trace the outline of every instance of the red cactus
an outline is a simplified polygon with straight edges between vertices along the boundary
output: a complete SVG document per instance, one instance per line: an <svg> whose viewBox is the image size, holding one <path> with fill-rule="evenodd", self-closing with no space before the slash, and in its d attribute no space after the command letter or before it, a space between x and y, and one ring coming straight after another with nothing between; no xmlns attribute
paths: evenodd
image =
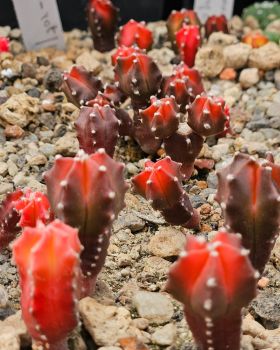
<svg viewBox="0 0 280 350"><path fill-rule="evenodd" d="M223 15L219 15L221 16L211 16L206 20L205 27L205 31L207 39L213 32L218 32L229 33L228 29L228 25L226 17Z"/></svg>
<svg viewBox="0 0 280 350"><path fill-rule="evenodd" d="M119 32L117 40L119 45L122 46L130 47L134 45L136 45L141 49L150 49L153 43L153 38L152 33L146 26L145 22L138 22L132 19L120 28L120 32Z"/></svg>
<svg viewBox="0 0 280 350"><path fill-rule="evenodd" d="M280 206L279 187L275 179L280 177L280 168L274 168L274 172L272 177L272 165L261 164L248 155L238 154L230 165L223 169L218 174L218 190L216 198L222 208L225 219L226 228L232 232L241 233L243 245L250 250L250 258L254 267L262 273L279 232L280 212Z"/></svg>
<svg viewBox="0 0 280 350"><path fill-rule="evenodd" d="M268 152L266 157L266 161L264 162L264 166L267 166L271 168L272 174L272 178L275 184L278 189L279 193L280 191L280 165L275 164L274 162L274 158L272 154L273 153Z"/></svg>
<svg viewBox="0 0 280 350"><path fill-rule="evenodd" d="M63 77L65 82L62 85L62 90L66 95L68 100L73 103L77 106L84 105L88 101L95 98L100 90L103 88L100 78L96 78L92 73L88 71L82 66L74 66L69 73L64 73Z"/></svg>
<svg viewBox="0 0 280 350"><path fill-rule="evenodd" d="M225 102L223 99L214 97L209 97L205 95L198 95L193 102L190 107L188 111L188 123L191 128L198 134L202 136L207 136L216 135L228 129L229 125L229 121L228 110L225 106Z"/></svg>
<svg viewBox="0 0 280 350"><path fill-rule="evenodd" d="M103 96L110 101L113 106L116 107L117 107L126 100L126 96L124 94L115 84L106 84L104 87Z"/></svg>
<svg viewBox="0 0 280 350"><path fill-rule="evenodd" d="M94 48L100 52L104 52L112 50L115 46L114 38L117 29L118 17L118 9L114 6L110 0L89 0L88 9L88 18L89 26L91 30L93 38L94 44Z"/></svg>
<svg viewBox="0 0 280 350"><path fill-rule="evenodd" d="M10 47L10 43L8 38L4 37L0 37L0 53L3 52L9 52Z"/></svg>
<svg viewBox="0 0 280 350"><path fill-rule="evenodd" d="M241 246L240 239L237 235L219 232L211 243L207 243L202 239L188 236L185 248L177 262L171 268L167 285L167 289L178 301L183 302L186 319L199 347L204 350L225 350L240 350L241 322L241 309L249 303L256 295L256 274L247 256L248 251Z"/></svg>
<svg viewBox="0 0 280 350"><path fill-rule="evenodd" d="M45 178L47 186L48 194L52 208L58 218L70 226L79 228L79 237L84 248L81 256L83 273L85 278L84 283L84 293L87 294L94 288L97 275L100 271L104 263L107 251L112 223L120 211L124 206L124 195L127 189L123 174L123 164L117 162L111 158L105 153L104 149L100 149L98 152L89 156L82 151L74 158L57 158L53 167L46 173Z"/></svg>
<svg viewBox="0 0 280 350"><path fill-rule="evenodd" d="M77 326L78 320L78 303L79 291L77 287L80 275L79 262L79 254L82 248L78 238L78 231L57 220L46 226L39 222L35 228L25 228L20 238L14 243L13 248L14 258L18 267L20 276L20 284L22 291L21 299L22 315L29 332L34 340L45 349L56 350L68 350L66 338L68 334Z"/></svg>
<svg viewBox="0 0 280 350"><path fill-rule="evenodd" d="M140 50L138 47L134 46L127 47L125 46L122 46L118 47L114 54L111 57L112 65L115 66L119 57L128 57L135 53L144 53L144 51Z"/></svg>
<svg viewBox="0 0 280 350"><path fill-rule="evenodd" d="M176 41L179 53L180 53L181 58L189 67L193 67L195 60L196 54L200 45L201 41L200 30L199 26L195 25L183 25L183 26L176 34Z"/></svg>
<svg viewBox="0 0 280 350"><path fill-rule="evenodd" d="M168 223L176 225L181 225L190 228L197 228L199 225L199 218L197 212L192 206L189 199L182 186L182 180L180 170L180 164L173 161L168 157L165 158L154 163L151 161L146 161L145 166L145 170L140 174L135 176L132 180L135 189L138 193L151 202L152 207L156 210L160 210L162 214Z"/></svg>
<svg viewBox="0 0 280 350"><path fill-rule="evenodd" d="M242 42L249 45L253 48L259 48L269 42L269 39L263 34L259 32L251 32L247 34L242 38Z"/></svg>

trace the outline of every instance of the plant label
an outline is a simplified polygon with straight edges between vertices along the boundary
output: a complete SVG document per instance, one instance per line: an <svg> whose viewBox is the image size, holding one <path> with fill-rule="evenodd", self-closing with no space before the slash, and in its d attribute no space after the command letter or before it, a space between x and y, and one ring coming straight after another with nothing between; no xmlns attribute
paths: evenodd
<svg viewBox="0 0 280 350"><path fill-rule="evenodd" d="M234 5L234 0L195 0L194 5L194 9L198 14L199 17L203 22L206 21L209 16L214 15L219 15L224 14L228 19L232 17Z"/></svg>
<svg viewBox="0 0 280 350"><path fill-rule="evenodd" d="M35 50L47 47L53 47L59 49L64 49L64 38L62 26L57 4L56 0L13 0L13 2L16 14L22 33L25 46L27 50Z"/></svg>

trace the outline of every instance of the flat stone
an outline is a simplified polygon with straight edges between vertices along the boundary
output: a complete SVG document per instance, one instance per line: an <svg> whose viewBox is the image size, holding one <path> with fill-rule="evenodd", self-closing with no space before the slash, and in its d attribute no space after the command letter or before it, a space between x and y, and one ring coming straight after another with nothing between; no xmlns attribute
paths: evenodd
<svg viewBox="0 0 280 350"><path fill-rule="evenodd" d="M165 346L172 345L176 337L177 333L177 329L175 325L173 324L168 324L157 330L152 334L152 342L158 345L160 345Z"/></svg>

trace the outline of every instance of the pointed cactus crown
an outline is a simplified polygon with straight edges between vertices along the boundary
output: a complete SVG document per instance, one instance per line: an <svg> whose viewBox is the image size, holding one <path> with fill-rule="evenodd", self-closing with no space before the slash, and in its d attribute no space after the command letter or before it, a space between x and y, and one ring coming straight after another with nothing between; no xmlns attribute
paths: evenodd
<svg viewBox="0 0 280 350"><path fill-rule="evenodd" d="M180 53L181 58L189 67L193 67L194 66L196 54L201 43L200 29L199 26L195 25L183 25L183 26L176 34L176 41L179 53Z"/></svg>
<svg viewBox="0 0 280 350"><path fill-rule="evenodd" d="M129 46L131 47L123 46L119 46L115 52L111 57L112 65L115 66L119 57L128 57L135 53L145 53L145 51L139 49L139 47L135 46Z"/></svg>
<svg viewBox="0 0 280 350"><path fill-rule="evenodd" d="M82 248L78 238L78 231L68 226L57 220L46 226L39 222L35 228L25 228L22 234L13 245L13 255L19 271L22 293L21 297L22 315L29 332L34 340L42 344L44 349L48 348L66 350L66 336L77 326L78 320L78 285L80 269L79 266L79 254Z"/></svg>
<svg viewBox="0 0 280 350"><path fill-rule="evenodd" d="M219 32L228 33L228 23L226 17L224 15L220 15L220 16L209 16L205 23L205 31L207 39L213 32Z"/></svg>
<svg viewBox="0 0 280 350"><path fill-rule="evenodd" d="M120 31L117 39L118 45L123 46L130 47L134 45L136 45L141 49L145 49L147 50L151 48L153 43L153 39L152 32L146 27L146 23L144 22L138 22L132 19L119 29L121 30Z"/></svg>

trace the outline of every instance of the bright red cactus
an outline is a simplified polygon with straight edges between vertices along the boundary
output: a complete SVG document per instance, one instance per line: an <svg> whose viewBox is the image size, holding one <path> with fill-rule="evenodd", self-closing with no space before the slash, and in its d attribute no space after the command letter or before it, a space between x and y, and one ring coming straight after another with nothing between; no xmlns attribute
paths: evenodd
<svg viewBox="0 0 280 350"><path fill-rule="evenodd" d="M118 9L114 6L110 0L89 0L88 11L88 18L89 26L91 30L93 38L94 44L94 48L100 52L104 52L112 50L115 46L115 34L117 29L118 17Z"/></svg>
<svg viewBox="0 0 280 350"><path fill-rule="evenodd" d="M155 95L159 90L162 78L162 75L159 69L153 60L145 54L141 53L134 53L125 57L118 57L115 69L116 80L119 82L119 86L124 93L131 98L134 108L138 108L147 107L148 101L151 95Z"/></svg>
<svg viewBox="0 0 280 350"><path fill-rule="evenodd" d="M180 53L181 58L189 67L193 67L195 60L196 54L200 45L201 41L200 30L199 26L195 25L183 25L183 26L176 34L176 41L179 53Z"/></svg>
<svg viewBox="0 0 280 350"><path fill-rule="evenodd" d="M9 52L10 47L10 43L8 38L4 37L0 37L0 53L3 52Z"/></svg>
<svg viewBox="0 0 280 350"><path fill-rule="evenodd" d="M223 15L219 15L221 16L210 16L207 20L205 24L205 31L207 39L213 32L218 32L229 33L228 29L228 25L226 17Z"/></svg>
<svg viewBox="0 0 280 350"><path fill-rule="evenodd" d="M191 128L198 134L202 136L207 136L216 135L221 133L229 128L229 121L228 110L225 106L225 102L222 98L211 97L204 95L198 95L190 106L188 113L188 123Z"/></svg>
<svg viewBox="0 0 280 350"><path fill-rule="evenodd" d="M242 247L239 236L219 231L211 243L206 243L204 239L188 236L185 248L179 259L170 269L169 278L166 289L179 301L183 303L186 319L199 348L203 350L240 350L241 324L241 309L249 303L256 295L256 272L253 268L248 258L248 251Z"/></svg>
<svg viewBox="0 0 280 350"><path fill-rule="evenodd" d="M132 19L119 29L120 30L117 41L120 46L124 46L129 47L136 45L141 49L146 49L146 50L150 49L153 43L153 38L152 33L146 26L145 22L138 22Z"/></svg>
<svg viewBox="0 0 280 350"><path fill-rule="evenodd" d="M45 178L47 186L48 194L52 208L58 218L70 226L79 228L79 237L84 248L81 255L82 264L82 268L84 276L84 295L90 293L94 288L97 276L103 266L107 252L112 224L120 211L124 206L124 195L128 187L125 182L123 173L124 165L114 160L105 153L104 149L100 149L97 153L88 156L83 151L79 151L78 155L74 158L57 158L53 167L46 173Z"/></svg>
<svg viewBox="0 0 280 350"><path fill-rule="evenodd" d="M88 71L82 66L74 66L69 73L64 73L63 77L65 82L62 85L62 90L66 95L68 100L73 103L77 106L84 105L88 101L95 98L100 90L102 90L103 86L100 78L96 78L92 73Z"/></svg>
<svg viewBox="0 0 280 350"><path fill-rule="evenodd" d="M181 225L190 228L197 228L199 225L199 218L198 214L191 204L189 199L182 186L182 180L180 170L180 164L173 161L168 157L165 158L154 163L151 161L146 161L145 166L145 170L140 174L135 176L132 180L135 189L138 193L151 202L152 207L156 210L160 210L162 214L168 223L176 225Z"/></svg>
<svg viewBox="0 0 280 350"><path fill-rule="evenodd" d="M125 46L119 46L116 51L111 57L112 65L115 66L119 57L128 57L135 53L144 53L144 51L140 50L138 47L134 46L127 47Z"/></svg>
<svg viewBox="0 0 280 350"><path fill-rule="evenodd" d="M259 271L262 272L269 257L279 231L280 213L280 204L279 187L276 179L280 177L280 167L272 169L272 164L261 164L248 155L242 154L237 154L232 163L218 173L218 190L216 198L222 208L225 220L226 228L232 232L241 233L243 245L250 250L250 258L254 267ZM273 169L275 173L271 173Z"/></svg>
<svg viewBox="0 0 280 350"><path fill-rule="evenodd" d="M78 238L78 231L57 220L46 226L39 222L35 228L25 228L22 234L13 245L13 252L15 260L19 270L20 280L20 284L22 291L21 299L22 315L29 332L32 337L43 349L56 350L67 350L67 335L77 326L78 320L78 304L79 292L78 285L80 277L79 254L82 248Z"/></svg>

